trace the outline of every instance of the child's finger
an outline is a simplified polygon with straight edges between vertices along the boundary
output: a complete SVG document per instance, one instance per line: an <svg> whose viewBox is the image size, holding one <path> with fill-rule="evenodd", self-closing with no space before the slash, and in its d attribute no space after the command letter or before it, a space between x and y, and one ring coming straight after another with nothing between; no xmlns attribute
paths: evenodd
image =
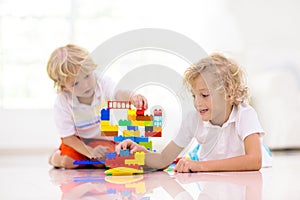
<svg viewBox="0 0 300 200"><path fill-rule="evenodd" d="M146 111L148 108L148 104L147 99L143 96L142 95L142 100L143 102L142 103L144 107L143 107Z"/></svg>

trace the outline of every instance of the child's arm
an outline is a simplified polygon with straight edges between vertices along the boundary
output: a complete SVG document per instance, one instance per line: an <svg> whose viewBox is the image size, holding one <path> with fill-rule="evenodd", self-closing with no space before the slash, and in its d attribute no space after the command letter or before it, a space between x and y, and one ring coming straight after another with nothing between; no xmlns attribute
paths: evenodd
<svg viewBox="0 0 300 200"><path fill-rule="evenodd" d="M243 171L258 170L261 168L262 160L261 151L261 147L259 133L255 133L246 137L244 141L245 151L245 155L224 159L218 160L204 161L200 161L200 162L182 159L179 161L174 170L178 172L182 172L213 171Z"/></svg>
<svg viewBox="0 0 300 200"><path fill-rule="evenodd" d="M156 153L146 150L146 148L130 140L125 140L117 145L116 148L116 152L119 153L121 149L125 150L126 149L130 149L130 153L135 153L133 152L139 151L146 152L145 157L145 164L149 167L159 169L163 169L165 168L172 163L179 154L183 149L183 148L178 146L172 141L165 147L161 153Z"/></svg>
<svg viewBox="0 0 300 200"><path fill-rule="evenodd" d="M128 100L138 109L145 109L145 111L148 107L148 103L147 100L144 96L139 94L133 95L132 95L130 91L120 90L116 92L115 96L116 100Z"/></svg>
<svg viewBox="0 0 300 200"><path fill-rule="evenodd" d="M177 145L172 141L170 141L166 147L165 147L161 153L154 153L152 152L145 154L145 164L150 167L158 169L163 169L165 168L172 163L183 149L184 148L180 147Z"/></svg>
<svg viewBox="0 0 300 200"><path fill-rule="evenodd" d="M94 149L91 147L87 145L74 135L71 136L63 138L64 142L66 145L71 147L77 151L78 152L82 154L91 159L94 159L99 158L95 155L94 154Z"/></svg>

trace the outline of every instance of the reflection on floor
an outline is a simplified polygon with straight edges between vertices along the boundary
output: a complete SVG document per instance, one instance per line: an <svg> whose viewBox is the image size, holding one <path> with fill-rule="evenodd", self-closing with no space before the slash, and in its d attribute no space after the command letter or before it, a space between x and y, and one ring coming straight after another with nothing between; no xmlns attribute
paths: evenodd
<svg viewBox="0 0 300 200"><path fill-rule="evenodd" d="M168 173L161 171L145 173L141 175L127 176L105 176L104 170L94 169L68 170L50 168L47 163L47 155L0 155L0 174L2 178L0 197L2 199L67 199L111 199L115 200L120 199L131 199L146 200L151 199L155 200L160 199L193 199L232 200L236 199L240 200L287 199L300 199L300 193L298 192L300 185L299 181L300 175L299 171L300 167L300 152L290 152L286 153L276 153L273 157L273 168L263 169L259 171L250 172L204 173Z"/></svg>

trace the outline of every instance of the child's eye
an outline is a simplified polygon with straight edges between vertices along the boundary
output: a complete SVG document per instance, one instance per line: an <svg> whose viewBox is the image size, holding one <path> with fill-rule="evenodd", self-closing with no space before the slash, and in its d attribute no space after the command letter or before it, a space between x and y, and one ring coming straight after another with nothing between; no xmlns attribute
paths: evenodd
<svg viewBox="0 0 300 200"><path fill-rule="evenodd" d="M195 96L196 95L192 94L192 97L195 98Z"/></svg>
<svg viewBox="0 0 300 200"><path fill-rule="evenodd" d="M75 83L71 86L73 87L77 86L79 83L80 82L73 82Z"/></svg>
<svg viewBox="0 0 300 200"><path fill-rule="evenodd" d="M205 98L209 96L209 94L202 94L202 97Z"/></svg>

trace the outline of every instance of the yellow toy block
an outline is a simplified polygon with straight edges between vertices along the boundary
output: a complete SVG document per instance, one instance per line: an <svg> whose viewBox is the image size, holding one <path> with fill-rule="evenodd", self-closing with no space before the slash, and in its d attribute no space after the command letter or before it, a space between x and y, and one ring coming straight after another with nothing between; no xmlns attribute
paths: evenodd
<svg viewBox="0 0 300 200"><path fill-rule="evenodd" d="M141 121L133 120L131 121L132 123L131 127L132 126L145 126L145 121Z"/></svg>
<svg viewBox="0 0 300 200"><path fill-rule="evenodd" d="M154 126L153 128L153 132L162 132L162 127L160 126Z"/></svg>
<svg viewBox="0 0 300 200"><path fill-rule="evenodd" d="M132 115L136 116L136 110L132 109L134 110L128 110L128 115Z"/></svg>
<svg viewBox="0 0 300 200"><path fill-rule="evenodd" d="M101 120L100 124L101 122L101 127L104 126L109 126L110 125L110 121L108 120Z"/></svg>
<svg viewBox="0 0 300 200"><path fill-rule="evenodd" d="M116 167L118 168L113 168L105 171L106 176L107 175L118 176L122 176L136 174L141 174L143 173L143 169L138 170L138 169L131 168L127 167Z"/></svg>
<svg viewBox="0 0 300 200"><path fill-rule="evenodd" d="M144 165L145 155L145 153L143 152L136 152L134 155L134 159L127 159L125 160L125 164L131 165L130 164Z"/></svg>
<svg viewBox="0 0 300 200"><path fill-rule="evenodd" d="M101 131L106 132L107 131L114 132L118 132L118 126L116 125L112 125L114 126L103 126L101 127Z"/></svg>
<svg viewBox="0 0 300 200"><path fill-rule="evenodd" d="M140 135L140 131L139 130L135 131L131 130L124 130L123 132L123 136L126 137L133 137L134 136L139 137Z"/></svg>

